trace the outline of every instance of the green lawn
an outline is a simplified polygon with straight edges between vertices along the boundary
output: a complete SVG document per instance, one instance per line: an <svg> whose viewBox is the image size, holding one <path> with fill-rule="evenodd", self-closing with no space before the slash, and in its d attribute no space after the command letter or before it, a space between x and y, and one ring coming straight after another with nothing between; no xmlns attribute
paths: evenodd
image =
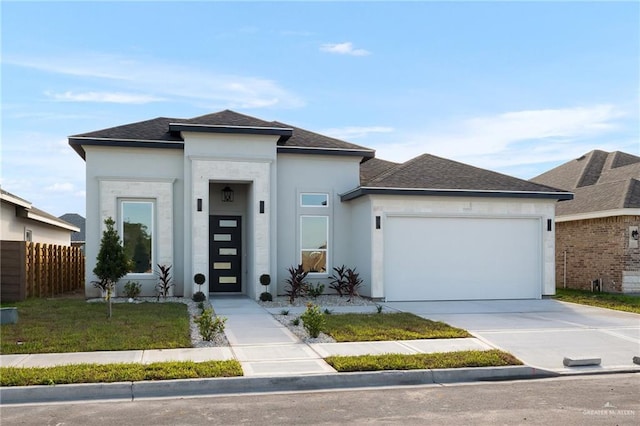
<svg viewBox="0 0 640 426"><path fill-rule="evenodd" d="M131 350L191 347L188 312L185 304L177 303L149 303L131 304L125 303L113 304L113 315L111 319L106 318L107 308L105 303L89 303L80 299L31 299L13 304L18 307L18 324L1 325L0 354L73 352L82 352L112 350Z"/></svg>
<svg viewBox="0 0 640 426"><path fill-rule="evenodd" d="M595 293L588 291L569 289L557 289L555 299L563 301L594 306L604 308L629 312L640 314L640 296L636 295L628 295L609 293Z"/></svg>
<svg viewBox="0 0 640 426"><path fill-rule="evenodd" d="M122 364L81 364L40 368L0 367L0 386L15 386L48 385L80 383L103 383L129 381L182 379L243 376L243 372L239 362L234 360L229 361L185 362L164 362L145 365L136 363Z"/></svg>
<svg viewBox="0 0 640 426"><path fill-rule="evenodd" d="M397 370L432 369L499 366L522 365L521 361L508 353L497 350L489 350L487 351L462 351L442 353L420 354L393 354L350 356L334 356L324 359L339 372Z"/></svg>
<svg viewBox="0 0 640 426"><path fill-rule="evenodd" d="M326 325L321 329L324 333L329 335L339 342L377 341L448 338L472 337L467 331L452 327L442 322L437 322L425 319L409 313L375 313L373 314L347 314L325 315Z"/></svg>

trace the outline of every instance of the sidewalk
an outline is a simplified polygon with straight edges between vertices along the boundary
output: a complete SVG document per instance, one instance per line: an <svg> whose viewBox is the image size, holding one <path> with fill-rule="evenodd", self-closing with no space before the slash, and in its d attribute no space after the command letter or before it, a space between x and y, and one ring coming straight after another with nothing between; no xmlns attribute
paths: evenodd
<svg viewBox="0 0 640 426"><path fill-rule="evenodd" d="M305 344L282 324L273 318L272 313L280 313L280 308L265 309L253 300L243 296L213 297L212 302L216 314L227 318L225 331L230 347L165 349L153 350L111 351L41 354L0 355L0 365L7 367L41 367L85 363L149 363L167 361L178 361L237 360L241 363L245 377L273 377L324 374L336 374L335 370L322 359L334 355L348 356L353 355L395 353L409 354L469 350L486 350L494 348L476 338L367 342ZM354 306L331 308L336 312L371 312L371 307ZM291 313L301 313L305 308L292 308Z"/></svg>

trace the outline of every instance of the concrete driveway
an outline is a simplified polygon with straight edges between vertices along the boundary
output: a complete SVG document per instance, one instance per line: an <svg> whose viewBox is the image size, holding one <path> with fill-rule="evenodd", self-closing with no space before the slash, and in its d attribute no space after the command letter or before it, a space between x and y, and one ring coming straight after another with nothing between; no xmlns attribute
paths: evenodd
<svg viewBox="0 0 640 426"><path fill-rule="evenodd" d="M623 369L636 369L640 371L640 366L633 363L633 356L640 356L640 315L544 299L542 300L414 302L387 302L384 306L401 311L410 312L428 319L442 321L454 326L466 329L476 337L497 348L511 353L529 366L558 372L581 371L607 371ZM563 362L564 357L596 357L602 360L600 367L564 367Z"/></svg>

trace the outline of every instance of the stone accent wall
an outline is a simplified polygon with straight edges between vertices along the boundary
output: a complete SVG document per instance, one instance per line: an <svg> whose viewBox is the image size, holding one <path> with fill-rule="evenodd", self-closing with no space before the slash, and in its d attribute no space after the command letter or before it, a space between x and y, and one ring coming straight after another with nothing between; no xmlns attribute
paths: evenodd
<svg viewBox="0 0 640 426"><path fill-rule="evenodd" d="M565 278L565 252L566 254L566 288L591 290L591 281L601 278L603 282L603 290L609 292L640 292L640 250L637 243L630 238L630 228L640 225L640 216L616 216L612 217L561 222L556 222L556 281L558 289L563 287Z"/></svg>

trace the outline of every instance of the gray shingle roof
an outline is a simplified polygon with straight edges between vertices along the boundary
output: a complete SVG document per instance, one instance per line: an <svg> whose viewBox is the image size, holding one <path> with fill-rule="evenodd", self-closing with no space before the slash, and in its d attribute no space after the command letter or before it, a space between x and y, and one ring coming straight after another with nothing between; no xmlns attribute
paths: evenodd
<svg viewBox="0 0 640 426"><path fill-rule="evenodd" d="M75 213L68 213L58 217L61 219L79 228L80 228L80 232L72 232L71 237L71 242L82 242L86 241L85 238L85 227L86 219L80 215Z"/></svg>
<svg viewBox="0 0 640 426"><path fill-rule="evenodd" d="M74 135L69 138L109 139L120 140L153 141L183 141L178 132L170 132L169 123L217 126L232 126L294 129L293 134L283 145L293 147L366 150L370 149L355 144L315 133L310 131L274 121L267 121L254 117L242 114L229 110L214 113L188 119L160 117L148 120L96 131Z"/></svg>
<svg viewBox="0 0 640 426"><path fill-rule="evenodd" d="M492 191L520 191L543 192L564 192L552 187L531 182L484 169L428 154L424 154L395 167L391 168L369 181L367 186L372 187L401 188L471 190Z"/></svg>
<svg viewBox="0 0 640 426"><path fill-rule="evenodd" d="M531 179L530 181L548 185L554 185L574 192L575 196L573 200L560 203L557 209L558 216L562 216L628 208L640 208L640 157L619 151L609 152L594 150L576 159L563 164L551 170Z"/></svg>
<svg viewBox="0 0 640 426"><path fill-rule="evenodd" d="M364 186L368 184L371 180L390 169L400 165L397 163L377 158L373 158L365 162L360 165L360 183Z"/></svg>

